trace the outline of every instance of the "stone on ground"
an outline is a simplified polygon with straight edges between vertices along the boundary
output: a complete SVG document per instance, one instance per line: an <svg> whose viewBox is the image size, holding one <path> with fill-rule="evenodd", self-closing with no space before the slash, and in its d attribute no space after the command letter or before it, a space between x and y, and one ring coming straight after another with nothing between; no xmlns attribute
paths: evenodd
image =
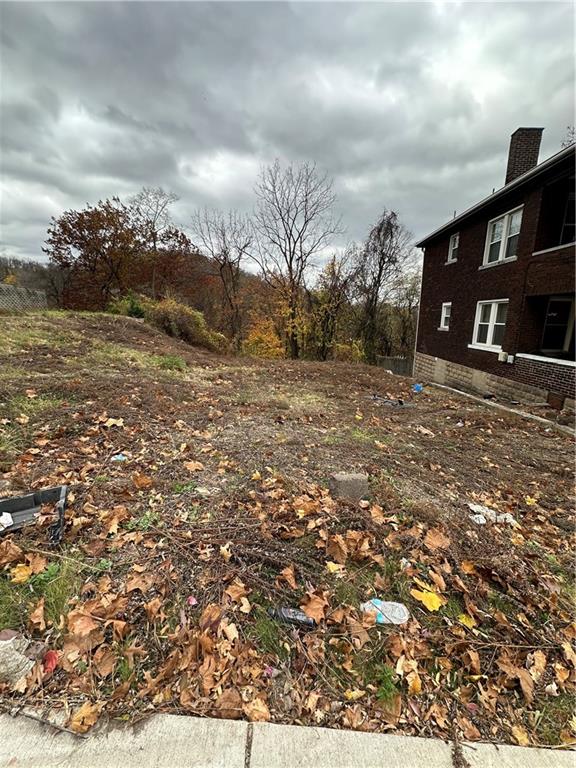
<svg viewBox="0 0 576 768"><path fill-rule="evenodd" d="M352 500L359 500L369 497L370 491L368 481L368 475L361 473L335 473L330 477L329 484L329 489L333 497Z"/></svg>

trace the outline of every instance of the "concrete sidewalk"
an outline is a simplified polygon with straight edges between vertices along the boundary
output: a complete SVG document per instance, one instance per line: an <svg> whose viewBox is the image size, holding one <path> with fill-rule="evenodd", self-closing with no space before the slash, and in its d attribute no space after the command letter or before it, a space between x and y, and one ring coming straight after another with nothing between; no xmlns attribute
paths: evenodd
<svg viewBox="0 0 576 768"><path fill-rule="evenodd" d="M165 715L156 715L136 726L107 725L87 739L81 739L25 717L13 718L6 714L0 716L0 768L182 768L419 768L464 768L465 762L453 760L451 745L435 739L302 727ZM476 743L462 746L462 754L471 768L576 768L576 752L492 745Z"/></svg>

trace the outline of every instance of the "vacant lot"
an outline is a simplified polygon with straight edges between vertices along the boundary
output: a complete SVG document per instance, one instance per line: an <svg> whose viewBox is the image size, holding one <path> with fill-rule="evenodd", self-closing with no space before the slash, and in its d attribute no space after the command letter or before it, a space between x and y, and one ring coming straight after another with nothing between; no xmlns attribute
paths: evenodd
<svg viewBox="0 0 576 768"><path fill-rule="evenodd" d="M413 395L410 381L364 366L223 358L193 349L130 319L102 315L51 313L0 319L0 496L61 484L71 486L63 544L50 549L42 522L0 540L0 629L14 628L53 651L15 691L4 685L3 702L12 707L22 701L67 710L71 729L83 732L103 714L130 719L155 710L439 736L559 745L571 741L575 666L573 610L573 440L567 434L432 388ZM363 471L370 476L371 501L354 504L331 498L325 488L333 471ZM360 604L373 597L403 602L412 616L406 625L374 625L374 615L361 612ZM279 607L301 608L317 622L313 628L283 624L268 611ZM468 502L482 504L517 521L479 525L469 518ZM381 398L404 398L404 408L386 404Z"/></svg>

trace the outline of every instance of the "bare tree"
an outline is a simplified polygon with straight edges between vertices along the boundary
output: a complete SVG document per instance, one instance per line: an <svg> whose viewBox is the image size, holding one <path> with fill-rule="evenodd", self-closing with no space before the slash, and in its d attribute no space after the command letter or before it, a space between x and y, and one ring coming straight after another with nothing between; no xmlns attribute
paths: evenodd
<svg viewBox="0 0 576 768"><path fill-rule="evenodd" d="M240 285L242 265L251 253L254 240L254 233L252 223L249 218L241 215L235 211L229 211L227 215L215 210L196 210L192 217L192 227L197 245L216 263L221 281L227 310L230 335L236 350L240 350L242 338L242 314L240 296Z"/></svg>
<svg viewBox="0 0 576 768"><path fill-rule="evenodd" d="M357 258L357 282L361 305L360 335L363 341L366 360L375 365L378 346L379 315L384 303L394 290L394 282L400 271L403 263L410 255L411 234L404 228L395 212L384 209L380 218L371 230L368 237Z"/></svg>
<svg viewBox="0 0 576 768"><path fill-rule="evenodd" d="M288 320L286 332L290 358L299 358L299 344L297 324L298 310L307 269L313 265L314 256L328 246L332 237L340 231L340 222L333 217L332 210L335 200L332 182L327 176L318 173L315 165L307 163L283 168L277 160L274 164L263 169L255 188L256 199L255 226L258 237L258 247L254 257L260 268L264 279L281 297L286 304Z"/></svg>
<svg viewBox="0 0 576 768"><path fill-rule="evenodd" d="M165 191L160 187L143 187L141 191L129 201L134 223L152 258L152 272L151 289L152 297L156 299L156 273L157 269L159 240L164 232L173 226L170 208L180 198L174 193Z"/></svg>
<svg viewBox="0 0 576 768"><path fill-rule="evenodd" d="M576 142L576 130L575 126L567 126L565 135L561 142L561 147L562 149L566 148L570 146Z"/></svg>

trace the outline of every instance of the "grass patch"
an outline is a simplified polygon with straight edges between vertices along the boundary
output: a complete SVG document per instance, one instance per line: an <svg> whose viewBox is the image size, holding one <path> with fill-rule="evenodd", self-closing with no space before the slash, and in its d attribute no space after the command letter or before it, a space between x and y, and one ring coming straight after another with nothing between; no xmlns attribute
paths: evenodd
<svg viewBox="0 0 576 768"><path fill-rule="evenodd" d="M270 617L264 608L258 607L255 612L255 619L250 626L249 631L249 635L255 644L261 651L275 656L284 661L288 658L288 652L284 644L284 633L277 621Z"/></svg>
<svg viewBox="0 0 576 768"><path fill-rule="evenodd" d="M175 370L182 371L186 369L187 365L184 359L177 355L152 355L151 360L152 364L164 370Z"/></svg>
<svg viewBox="0 0 576 768"><path fill-rule="evenodd" d="M43 572L34 576L27 582L21 585L13 584L6 576L0 579L0 627L23 631L27 626L29 614L42 596L45 600L44 613L47 624L59 626L61 616L66 614L69 600L76 595L82 580L80 575L82 560L74 558L51 562Z"/></svg>
<svg viewBox="0 0 576 768"><path fill-rule="evenodd" d="M157 511L152 510L148 510L138 518L129 520L126 527L130 531L146 531L155 526L159 525L161 520L160 515Z"/></svg>
<svg viewBox="0 0 576 768"><path fill-rule="evenodd" d="M575 701L573 696L565 693L555 697L548 697L539 701L538 705L539 715L536 722L535 729L538 740L542 745L557 745L563 743L562 736L562 732L570 731L570 726L574 711L575 705Z"/></svg>

